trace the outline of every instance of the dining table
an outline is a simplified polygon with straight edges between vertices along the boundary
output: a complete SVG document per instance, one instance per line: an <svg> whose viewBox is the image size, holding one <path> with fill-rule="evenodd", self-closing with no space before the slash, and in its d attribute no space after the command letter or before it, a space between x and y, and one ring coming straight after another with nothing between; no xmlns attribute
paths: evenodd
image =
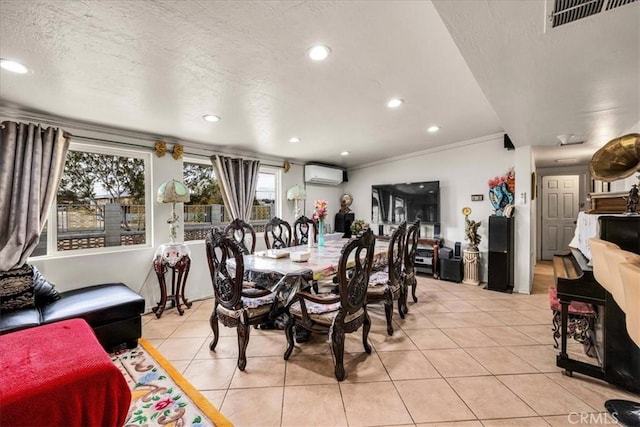
<svg viewBox="0 0 640 427"><path fill-rule="evenodd" d="M282 300L287 303L291 300L297 291L310 287L315 282L333 277L337 272L342 249L350 239L345 237L326 240L324 246L314 245L303 245L274 250L257 251L253 254L243 255L244 267L244 280L255 283L256 287L270 290L279 294ZM376 239L374 250L374 269L381 269L385 267L387 262L388 240ZM298 252L309 253L309 258L305 261L294 261ZM227 261L229 270L235 270L235 260L231 259ZM355 260L352 253L352 258L347 261L347 268L355 266Z"/></svg>

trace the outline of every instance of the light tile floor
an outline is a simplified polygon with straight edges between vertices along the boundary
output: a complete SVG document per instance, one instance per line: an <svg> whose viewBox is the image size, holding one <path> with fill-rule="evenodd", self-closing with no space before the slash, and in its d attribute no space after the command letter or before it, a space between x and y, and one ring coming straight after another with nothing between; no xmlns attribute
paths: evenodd
<svg viewBox="0 0 640 427"><path fill-rule="evenodd" d="M198 301L181 317L171 308L158 320L151 314L143 316L143 334L178 370L237 426L541 426L604 425L614 423L604 412L603 401L613 398L639 400L636 396L581 375L566 376L556 367L547 294L538 287L534 295L506 294L420 276L417 295L420 302L409 302L410 312L403 321L394 311L394 336L387 336L383 310L380 304L369 306L372 326L369 339L374 351L368 356L363 350L360 331L347 335L345 361L347 379L338 383L333 374L333 362L326 336L315 336L311 342L297 344L289 361L282 360L287 341L282 331L251 330L246 371L242 372L236 368L237 342L235 329L220 326L221 337L215 353L208 350L212 335L208 322L213 305L213 300ZM580 345L572 345L572 356L582 358Z"/></svg>

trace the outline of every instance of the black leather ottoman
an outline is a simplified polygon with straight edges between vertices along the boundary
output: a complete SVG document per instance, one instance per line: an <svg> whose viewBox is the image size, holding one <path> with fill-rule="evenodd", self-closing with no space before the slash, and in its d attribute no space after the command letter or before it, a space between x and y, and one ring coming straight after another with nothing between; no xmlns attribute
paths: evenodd
<svg viewBox="0 0 640 427"><path fill-rule="evenodd" d="M145 301L141 296L122 283L111 283L86 287L60 293L60 299L43 306L4 312L0 318L0 334L8 333L27 328L74 318L82 318L91 326L103 347L108 351L119 345L124 344L131 348L137 346L137 341L141 336L141 315L144 311Z"/></svg>
<svg viewBox="0 0 640 427"><path fill-rule="evenodd" d="M141 315L144 311L145 301L142 297L122 283L91 286L61 293L61 299L43 307L42 312L43 324L74 318L83 318L93 329L104 348L109 349L119 344L126 343L128 347L134 347L141 335Z"/></svg>

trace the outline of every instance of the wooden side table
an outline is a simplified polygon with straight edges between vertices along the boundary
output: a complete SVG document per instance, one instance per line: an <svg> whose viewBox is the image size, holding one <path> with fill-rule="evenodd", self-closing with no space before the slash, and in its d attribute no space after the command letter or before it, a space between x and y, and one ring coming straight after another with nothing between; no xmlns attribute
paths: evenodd
<svg viewBox="0 0 640 427"><path fill-rule="evenodd" d="M189 248L184 244L171 243L161 245L154 258L153 264L158 280L161 293L161 298L159 303L152 310L159 319L166 308L167 301L171 301L171 308L176 308L181 316L185 313L181 305L191 308L192 304L185 298L184 292L191 261ZM166 274L169 269L171 273L171 294L167 294Z"/></svg>

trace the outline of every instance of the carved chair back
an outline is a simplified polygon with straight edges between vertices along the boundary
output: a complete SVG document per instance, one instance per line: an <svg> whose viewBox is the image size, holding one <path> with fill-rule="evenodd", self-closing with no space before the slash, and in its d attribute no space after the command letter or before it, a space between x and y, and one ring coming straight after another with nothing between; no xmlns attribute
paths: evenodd
<svg viewBox="0 0 640 427"><path fill-rule="evenodd" d="M366 302L366 298L369 279L372 267L375 243L375 236L372 230L369 229L356 238L352 239L343 247L338 266L338 270L337 274L339 286L339 293L344 317L357 312L361 309ZM352 267L348 265L352 259L355 263Z"/></svg>
<svg viewBox="0 0 640 427"><path fill-rule="evenodd" d="M406 235L406 241L404 253L404 268L407 275L414 273L415 267L415 257L418 244L418 232L420 225L420 220L418 219L408 227Z"/></svg>
<svg viewBox="0 0 640 427"><path fill-rule="evenodd" d="M394 229L390 239L387 254L387 271L376 272L374 276L370 279L367 296L367 304L383 302L387 324L387 334L393 335L392 315L393 317L393 301L398 300L398 314L404 319L406 304L406 282L403 275L404 251L405 250L404 241L406 230L406 222L403 222Z"/></svg>
<svg viewBox="0 0 640 427"><path fill-rule="evenodd" d="M238 218L236 218L225 228L224 233L236 240L239 244L244 254L254 254L256 243L256 234L253 227L248 223Z"/></svg>
<svg viewBox="0 0 640 427"><path fill-rule="evenodd" d="M251 325L266 322L281 305L274 294L267 290L262 290L251 287L244 288L243 277L244 270L243 251L238 241L215 226L207 235L205 240L208 264L215 295L214 307L209 321L213 334L213 338L209 346L210 351L215 351L219 336L219 320L224 326L236 328L238 340L238 359L237 366L243 372L247 363L246 350L248 345ZM235 263L235 272L226 264L231 258Z"/></svg>
<svg viewBox="0 0 640 427"><path fill-rule="evenodd" d="M218 227L214 227L207 235L205 240L208 263L215 295L216 303L230 310L236 310L242 308L242 301L241 301L243 282L244 265L243 260L243 250L235 239L223 232ZM235 272L231 271L227 268L227 260L231 258L235 260Z"/></svg>
<svg viewBox="0 0 640 427"><path fill-rule="evenodd" d="M294 223L293 227L294 239L295 245L300 245L307 244L309 240L309 236L310 232L313 232L314 241L316 241L318 232L316 223L307 217L303 215L297 219Z"/></svg>
<svg viewBox="0 0 640 427"><path fill-rule="evenodd" d="M264 236L267 249L280 249L292 246L291 245L291 239L292 235L289 223L277 217L274 217L265 225Z"/></svg>
<svg viewBox="0 0 640 427"><path fill-rule="evenodd" d="M290 318L285 329L288 345L283 358L288 360L293 350L294 344L293 330L301 327L310 331L324 332L328 330L334 362L334 374L338 381L345 379L344 354L345 333L352 333L362 327L363 335L362 341L366 353L370 354L372 350L367 339L371 325L371 321L366 308L367 292L370 274L372 269L375 241L375 237L371 229L346 243L342 249L337 271L339 295L330 295L321 296L302 291L298 292L288 307ZM314 315L309 314L308 304L313 304Z"/></svg>
<svg viewBox="0 0 640 427"><path fill-rule="evenodd" d="M393 233L390 239L388 250L388 273L391 286L394 288L400 283L403 270L405 247L405 238L407 223L403 221Z"/></svg>

